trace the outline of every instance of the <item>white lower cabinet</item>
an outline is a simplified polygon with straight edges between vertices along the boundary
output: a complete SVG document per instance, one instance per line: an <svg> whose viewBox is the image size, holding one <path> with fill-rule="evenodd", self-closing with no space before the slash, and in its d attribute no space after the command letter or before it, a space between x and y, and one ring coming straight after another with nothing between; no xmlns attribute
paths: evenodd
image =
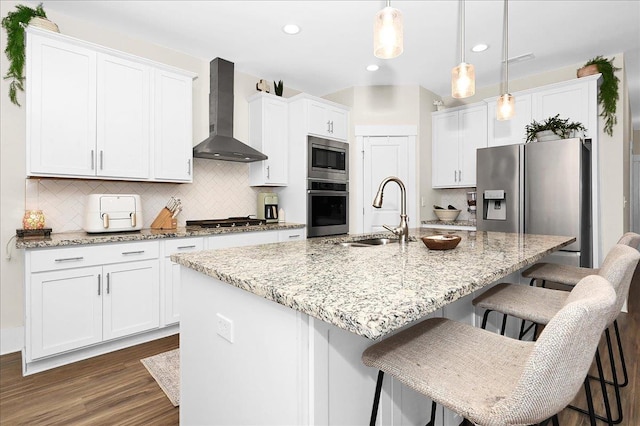
<svg viewBox="0 0 640 426"><path fill-rule="evenodd" d="M30 307L31 311L31 335L27 345L31 347L31 358L38 358L47 356L158 327L159 323L159 272L157 259L137 262L37 273L31 277Z"/></svg>
<svg viewBox="0 0 640 426"><path fill-rule="evenodd" d="M31 277L29 312L31 326L27 338L26 344L32 358L39 358L97 343L102 342L102 313L103 309L101 276L102 268L98 266L85 268L37 273Z"/></svg>
<svg viewBox="0 0 640 426"><path fill-rule="evenodd" d="M185 238L166 240L164 242L163 266L164 272L164 281L163 285L164 289L163 296L164 301L160 304L164 309L163 315L164 325L178 323L180 318L180 296L181 288L180 265L170 260L171 254L183 253L201 250L204 248L204 240L201 236L197 238Z"/></svg>
<svg viewBox="0 0 640 426"><path fill-rule="evenodd" d="M158 259L129 263L122 265L110 265L103 268L104 281L103 286L103 339L107 340L117 338L159 327L159 292L160 288L159 265Z"/></svg>

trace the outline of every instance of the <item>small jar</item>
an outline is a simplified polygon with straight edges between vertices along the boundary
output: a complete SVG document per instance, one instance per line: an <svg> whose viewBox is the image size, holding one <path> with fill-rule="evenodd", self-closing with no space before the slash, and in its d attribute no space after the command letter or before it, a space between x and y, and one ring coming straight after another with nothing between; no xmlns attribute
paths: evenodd
<svg viewBox="0 0 640 426"><path fill-rule="evenodd" d="M23 226L23 229L43 229L45 226L45 217L42 210L25 210L25 214L24 214L22 222Z"/></svg>

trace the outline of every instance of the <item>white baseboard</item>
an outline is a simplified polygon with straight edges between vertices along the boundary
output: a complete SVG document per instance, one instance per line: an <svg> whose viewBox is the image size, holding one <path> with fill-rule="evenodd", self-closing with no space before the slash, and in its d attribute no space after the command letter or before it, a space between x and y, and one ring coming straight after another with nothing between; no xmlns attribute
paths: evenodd
<svg viewBox="0 0 640 426"><path fill-rule="evenodd" d="M9 353L18 352L22 350L24 346L24 327L16 327L12 328L6 328L0 329L0 355L4 355Z"/></svg>

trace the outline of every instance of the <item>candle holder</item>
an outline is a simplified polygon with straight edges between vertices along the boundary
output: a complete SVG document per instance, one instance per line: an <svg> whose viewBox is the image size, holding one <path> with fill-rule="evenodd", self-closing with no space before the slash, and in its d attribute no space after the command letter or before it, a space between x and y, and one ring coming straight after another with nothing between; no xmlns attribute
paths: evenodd
<svg viewBox="0 0 640 426"><path fill-rule="evenodd" d="M45 218L44 213L40 210L25 210L25 213L23 217L22 223L24 229L32 230L37 229L45 229Z"/></svg>

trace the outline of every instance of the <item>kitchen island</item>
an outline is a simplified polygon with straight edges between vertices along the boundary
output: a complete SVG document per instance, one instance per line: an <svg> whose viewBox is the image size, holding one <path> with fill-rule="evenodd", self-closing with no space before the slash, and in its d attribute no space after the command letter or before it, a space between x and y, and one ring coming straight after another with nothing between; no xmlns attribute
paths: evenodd
<svg viewBox="0 0 640 426"><path fill-rule="evenodd" d="M481 232L474 233L458 232L463 239L455 249L447 251L429 251L418 238L434 233L426 228L411 231L413 241L404 246L393 244L371 247L342 246L338 243L365 237L352 236L192 253L172 256L172 260L183 266L181 337L181 424L367 424L377 371L362 366L360 353L374 341L431 315L444 315L475 321L470 301L475 292L575 241L570 237ZM430 407L423 397L389 379L383 388L380 416L382 424L426 423Z"/></svg>

